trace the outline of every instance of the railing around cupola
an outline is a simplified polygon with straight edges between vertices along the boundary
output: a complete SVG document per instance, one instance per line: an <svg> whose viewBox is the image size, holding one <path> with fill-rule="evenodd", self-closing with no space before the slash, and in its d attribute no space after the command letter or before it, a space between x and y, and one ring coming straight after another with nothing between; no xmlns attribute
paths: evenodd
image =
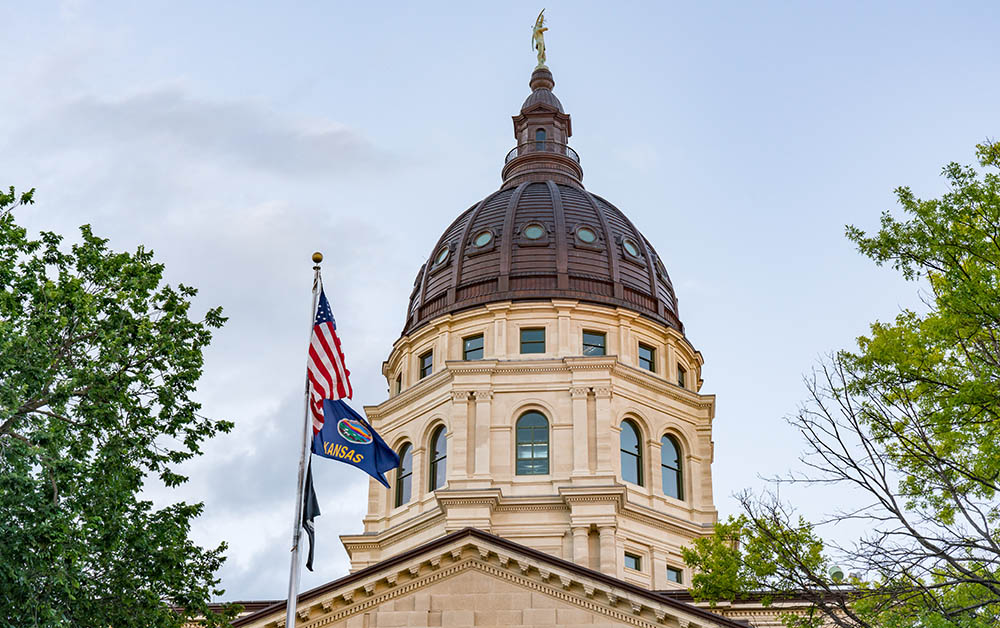
<svg viewBox="0 0 1000 628"><path fill-rule="evenodd" d="M579 164L580 158L577 152L567 144L550 140L532 140L517 145L507 153L504 162L506 164L518 157L530 154L539 153L552 153L562 155L570 159Z"/></svg>

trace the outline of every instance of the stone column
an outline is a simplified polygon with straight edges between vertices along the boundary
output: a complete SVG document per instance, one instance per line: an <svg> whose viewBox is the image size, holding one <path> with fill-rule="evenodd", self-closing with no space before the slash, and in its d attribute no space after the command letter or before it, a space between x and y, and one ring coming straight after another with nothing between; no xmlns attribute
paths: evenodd
<svg viewBox="0 0 1000 628"><path fill-rule="evenodd" d="M476 390L475 395L475 402L476 406L475 415L474 473L475 478L490 478L490 442L491 412L493 392L488 390Z"/></svg>
<svg viewBox="0 0 1000 628"><path fill-rule="evenodd" d="M575 526L572 528L573 540L573 561L578 564L589 568L589 526Z"/></svg>
<svg viewBox="0 0 1000 628"><path fill-rule="evenodd" d="M616 545L615 528L609 525L599 526L600 548L600 571L605 574L613 577L617 577L617 566Z"/></svg>
<svg viewBox="0 0 1000 628"><path fill-rule="evenodd" d="M590 474L589 465L589 456L590 436L588 432L587 399L589 392L589 387L571 387L573 432L573 468L572 475L577 476L586 476Z"/></svg>
<svg viewBox="0 0 1000 628"><path fill-rule="evenodd" d="M614 441L614 433L611 428L613 421L611 406L611 386L604 386L594 388L596 400L596 426L595 445L597 449L597 473L614 473L614 453L618 448L618 443Z"/></svg>
<svg viewBox="0 0 1000 628"><path fill-rule="evenodd" d="M470 391L452 391L451 436L448 446L447 459L447 478L449 482L465 480L468 476L467 461L468 433L467 435Z"/></svg>

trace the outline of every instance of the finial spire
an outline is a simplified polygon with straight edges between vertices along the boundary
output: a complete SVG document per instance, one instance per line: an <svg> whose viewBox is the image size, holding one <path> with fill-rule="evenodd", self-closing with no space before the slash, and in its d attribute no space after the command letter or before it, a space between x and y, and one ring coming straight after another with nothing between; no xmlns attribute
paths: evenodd
<svg viewBox="0 0 1000 628"><path fill-rule="evenodd" d="M545 26L544 7L539 14L533 27L532 41L533 45L533 49L537 51L537 59L538 61L537 68L546 68L545 62L546 60L546 51L544 39L544 33L549 29Z"/></svg>

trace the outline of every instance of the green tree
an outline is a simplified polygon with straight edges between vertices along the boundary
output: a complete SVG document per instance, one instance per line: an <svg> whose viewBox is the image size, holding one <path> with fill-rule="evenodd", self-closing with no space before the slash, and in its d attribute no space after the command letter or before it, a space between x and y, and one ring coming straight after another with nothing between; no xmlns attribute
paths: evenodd
<svg viewBox="0 0 1000 628"><path fill-rule="evenodd" d="M867 503L849 513L831 513L831 520L862 520L871 531L847 546L823 545L816 525L800 520L771 494L742 496L744 514L719 526L716 537L695 542L684 558L702 572L693 580L694 595L711 600L737 597L755 589L808 597L832 621L843 626L994 626L1000 623L1000 498L1000 252L1000 143L988 142L976 147L984 173L952 162L942 170L950 189L938 199L921 200L906 186L896 190L902 216L883 213L879 232L870 235L851 225L846 234L864 255L880 265L889 265L923 287L924 311L904 311L891 322L876 322L854 350L835 353L806 380L811 397L789 422L806 437L805 472L780 481L849 485L867 497ZM858 576L839 582L828 575L834 560Z"/></svg>
<svg viewBox="0 0 1000 628"><path fill-rule="evenodd" d="M197 290L183 285L174 288L162 282L163 265L154 262L152 253L140 247L135 253L116 253L84 225L79 243L67 248L57 234L44 232L35 240L15 222L15 208L32 202L32 191L18 196L13 188L0 195L0 626L182 626L188 617L205 617L208 625L226 624L234 609L212 612L207 604L210 596L221 593L216 573L223 561L224 544L214 549L202 549L188 538L191 519L202 513L202 505L180 502L158 509L140 493L150 481L173 487L185 481L176 466L198 454L204 439L231 429L232 423L203 417L191 396L203 368L202 352L224 319L219 308L209 310L202 320L190 319L191 300Z"/></svg>

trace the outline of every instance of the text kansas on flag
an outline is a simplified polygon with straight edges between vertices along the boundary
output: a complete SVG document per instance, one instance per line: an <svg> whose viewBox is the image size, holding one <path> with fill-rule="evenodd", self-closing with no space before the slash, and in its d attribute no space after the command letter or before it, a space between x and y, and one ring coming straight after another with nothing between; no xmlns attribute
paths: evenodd
<svg viewBox="0 0 1000 628"><path fill-rule="evenodd" d="M392 450L365 419L341 400L352 397L352 393L331 308L321 288L309 353L310 409L313 416L313 432L312 453L346 463L362 469L388 488L383 472L396 468L399 463L398 455Z"/></svg>

